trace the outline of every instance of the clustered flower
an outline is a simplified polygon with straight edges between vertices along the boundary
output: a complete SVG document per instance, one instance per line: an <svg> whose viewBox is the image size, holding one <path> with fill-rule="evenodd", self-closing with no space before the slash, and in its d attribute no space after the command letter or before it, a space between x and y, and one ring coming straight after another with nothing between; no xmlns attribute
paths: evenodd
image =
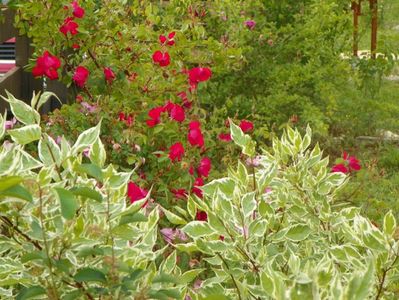
<svg viewBox="0 0 399 300"><path fill-rule="evenodd" d="M342 158L343 162L334 165L331 170L333 173L340 172L345 174L353 172L358 171L362 168L361 167L359 160L354 156L349 156L347 152L343 152Z"/></svg>
<svg viewBox="0 0 399 300"><path fill-rule="evenodd" d="M61 64L60 60L55 56L51 55L48 51L45 51L42 56L38 57L36 61L36 64L32 71L32 73L34 77L45 76L52 80L58 79L58 74L57 69L60 68Z"/></svg>
<svg viewBox="0 0 399 300"><path fill-rule="evenodd" d="M168 52L164 52L157 50L159 51L154 52L153 56L152 57L154 63L160 65L158 66L164 67L168 66L170 63L170 56Z"/></svg>
<svg viewBox="0 0 399 300"><path fill-rule="evenodd" d="M175 32L173 31L168 34L168 36L162 35L159 36L159 40L161 44L161 45L165 45L172 46L175 44L174 38L175 36Z"/></svg>
<svg viewBox="0 0 399 300"><path fill-rule="evenodd" d="M130 127L133 123L134 122L134 118L132 114L126 115L125 113L121 112L119 114L119 121L121 121L125 122L126 125Z"/></svg>
<svg viewBox="0 0 399 300"><path fill-rule="evenodd" d="M63 23L60 27L59 29L61 33L63 33L66 37L69 33L73 36L77 34L78 34L78 29L79 25L74 21L76 16L76 18L83 18L85 12L83 8L79 6L78 2L75 0L71 3L73 17L72 16L65 18ZM66 7L64 8L68 9L70 8Z"/></svg>

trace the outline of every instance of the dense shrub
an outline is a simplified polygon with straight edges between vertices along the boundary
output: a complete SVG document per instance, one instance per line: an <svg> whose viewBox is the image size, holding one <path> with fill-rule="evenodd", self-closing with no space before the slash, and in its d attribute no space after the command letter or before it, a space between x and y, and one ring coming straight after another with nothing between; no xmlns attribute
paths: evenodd
<svg viewBox="0 0 399 300"><path fill-rule="evenodd" d="M34 96L31 107L9 95L7 99L16 118L23 126L7 130L4 117L0 117L0 138L7 138L0 148L1 245L1 260L4 267L0 271L3 287L0 291L3 297L22 299L36 298L59 299L95 298L180 299L297 299L305 297L327 299L393 299L398 296L397 289L399 246L396 222L391 212L386 213L381 230L359 214L359 209L352 207L342 208L335 200L336 193L349 179L343 172L332 173L318 145L310 149L311 133L309 128L304 137L289 127L280 140L273 140L273 151L256 155L256 143L236 125L231 124L231 134L234 141L242 150L247 166L240 159L237 169L230 168L227 176L213 181L199 189L205 197L189 196L186 210L178 209L173 212L162 207L150 192L130 205L126 196L127 188L132 172L117 172L112 165L104 165L105 151L99 135L101 122L95 127L82 132L72 147L62 136L60 146L40 127L40 116L34 108L39 108L50 95ZM89 162L84 162L84 151L90 145L92 150ZM175 228L162 228L163 217L173 224Z"/></svg>

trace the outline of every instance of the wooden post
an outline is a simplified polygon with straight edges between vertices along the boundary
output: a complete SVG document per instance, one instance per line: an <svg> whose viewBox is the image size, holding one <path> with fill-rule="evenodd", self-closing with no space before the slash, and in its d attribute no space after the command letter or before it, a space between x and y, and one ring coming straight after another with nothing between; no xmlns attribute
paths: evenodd
<svg viewBox="0 0 399 300"><path fill-rule="evenodd" d="M354 25L353 34L353 56L357 57L358 55L358 30L359 24L360 6L361 4L355 1L352 1L352 3L351 7L353 11L353 27Z"/></svg>
<svg viewBox="0 0 399 300"><path fill-rule="evenodd" d="M377 0L369 0L370 6L370 10L372 15L371 24L371 54L372 60L376 58L377 43L377 39L378 19L378 5Z"/></svg>

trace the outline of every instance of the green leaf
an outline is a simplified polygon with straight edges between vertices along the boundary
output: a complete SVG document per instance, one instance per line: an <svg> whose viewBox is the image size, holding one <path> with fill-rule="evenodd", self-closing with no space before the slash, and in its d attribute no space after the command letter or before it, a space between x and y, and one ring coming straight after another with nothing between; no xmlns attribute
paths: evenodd
<svg viewBox="0 0 399 300"><path fill-rule="evenodd" d="M20 199L30 202L34 201L33 200L33 198L29 191L27 189L20 185L16 185L2 191L0 191L0 197L2 196L7 197L11 197Z"/></svg>
<svg viewBox="0 0 399 300"><path fill-rule="evenodd" d="M44 165L49 166L54 165L52 164L60 165L61 159L61 151L59 147L53 139L46 134L43 134L43 138L39 140L38 149L39 156Z"/></svg>
<svg viewBox="0 0 399 300"><path fill-rule="evenodd" d="M3 96L0 96L2 98L10 104L10 107L13 114L17 120L26 125L39 124L40 122L40 116L38 112L36 111L31 107L22 101L17 99L11 94L7 91L6 90L7 98Z"/></svg>
<svg viewBox="0 0 399 300"><path fill-rule="evenodd" d="M179 281L180 284L187 284L191 282L198 277L198 275L204 271L206 269L194 269L186 272L180 276Z"/></svg>
<svg viewBox="0 0 399 300"><path fill-rule="evenodd" d="M143 214L139 212L135 212L137 213L122 216L119 222L119 225L124 225L129 223L142 222L147 222L148 220L148 218Z"/></svg>
<svg viewBox="0 0 399 300"><path fill-rule="evenodd" d="M262 288L266 293L268 296L272 296L274 292L274 285L272 277L268 275L264 270L261 274L261 284Z"/></svg>
<svg viewBox="0 0 399 300"><path fill-rule="evenodd" d="M62 216L66 219L73 219L75 215L76 211L78 207L78 204L74 195L72 192L67 190L63 188L54 188L54 189L59 200L60 201L61 211Z"/></svg>
<svg viewBox="0 0 399 300"><path fill-rule="evenodd" d="M373 282L374 266L372 262L369 262L368 268L365 273L358 273L353 276L349 282L346 289L345 294L345 299L360 300L367 299L369 295L369 289L373 286Z"/></svg>
<svg viewBox="0 0 399 300"><path fill-rule="evenodd" d="M102 143L100 138L98 138L94 144L92 146L90 153L90 158L91 162L98 166L103 167L106 160L106 152L103 143Z"/></svg>
<svg viewBox="0 0 399 300"><path fill-rule="evenodd" d="M241 200L242 210L245 218L247 218L251 216L253 212L256 208L257 204L255 198L256 192L251 192L242 196Z"/></svg>
<svg viewBox="0 0 399 300"><path fill-rule="evenodd" d="M214 233L214 232L211 228L207 222L197 221L192 221L182 228L182 231L186 233L191 237L193 238L197 238L205 236L207 236Z"/></svg>
<svg viewBox="0 0 399 300"><path fill-rule="evenodd" d="M75 171L86 174L96 179L101 182L103 180L103 176L101 168L96 165L92 164L79 164L75 169Z"/></svg>
<svg viewBox="0 0 399 300"><path fill-rule="evenodd" d="M288 232L286 233L286 237L291 240L294 241L301 241L307 238L309 235L311 231L309 227L310 226L298 224L289 228Z"/></svg>
<svg viewBox="0 0 399 300"><path fill-rule="evenodd" d="M100 121L97 126L91 128L81 133L72 148L71 147L72 154L76 154L80 152L86 148L93 145L99 137L100 130L101 126L101 121Z"/></svg>
<svg viewBox="0 0 399 300"><path fill-rule="evenodd" d="M229 119L230 123L231 135L233 140L236 144L242 148L243 155L244 154L248 156L252 158L255 154L255 149L256 145L249 135L243 133L243 132L240 127L236 125L230 120Z"/></svg>
<svg viewBox="0 0 399 300"><path fill-rule="evenodd" d="M33 124L35 125L28 125L24 127L16 129L11 130L7 130L13 140L14 141L19 144L22 145L28 144L32 142L40 139L41 135L41 129L39 125Z"/></svg>
<svg viewBox="0 0 399 300"><path fill-rule="evenodd" d="M384 216L383 227L383 231L388 235L393 235L396 229L396 220L391 210ZM1 187L1 183L0 185Z"/></svg>
<svg viewBox="0 0 399 300"><path fill-rule="evenodd" d="M22 165L19 167L19 171L26 171L34 169L40 168L44 165L43 164L32 156L27 152L22 150L20 150L21 158Z"/></svg>
<svg viewBox="0 0 399 300"><path fill-rule="evenodd" d="M45 91L40 97L38 101L36 109L39 110L43 104L44 104L52 97L56 98L60 103L62 106L62 103L60 99L59 99L57 95L52 92ZM36 107L33 105L32 103L32 107Z"/></svg>
<svg viewBox="0 0 399 300"><path fill-rule="evenodd" d="M14 186L19 184L23 180L22 177L16 176L7 176L0 178L0 192L4 190L6 190Z"/></svg>
<svg viewBox="0 0 399 300"><path fill-rule="evenodd" d="M7 113L6 111L4 114L4 116L0 114L0 139L1 141L5 133L5 125Z"/></svg>
<svg viewBox="0 0 399 300"><path fill-rule="evenodd" d="M179 225L185 225L187 222L182 218L166 209L162 207L162 211L164 212L166 217L172 224Z"/></svg>
<svg viewBox="0 0 399 300"><path fill-rule="evenodd" d="M97 282L106 283L107 281L106 277L104 273L97 269L91 268L82 268L76 273L74 277L75 281L80 282Z"/></svg>
<svg viewBox="0 0 399 300"><path fill-rule="evenodd" d="M76 196L80 196L86 198L92 199L98 202L102 202L103 201L103 197L100 193L93 189L88 187L75 187L69 190Z"/></svg>
<svg viewBox="0 0 399 300"><path fill-rule="evenodd" d="M164 273L171 274L174 269L176 266L177 258L176 251L173 251L163 262L160 267L160 270Z"/></svg>
<svg viewBox="0 0 399 300"><path fill-rule="evenodd" d="M179 283L179 279L174 275L163 273L156 275L152 281L152 283L170 283L177 284Z"/></svg>
<svg viewBox="0 0 399 300"><path fill-rule="evenodd" d="M37 286L33 286L25 288L22 289L16 297L16 300L21 300L30 299L37 296L46 294L46 290L42 287L38 285Z"/></svg>
<svg viewBox="0 0 399 300"><path fill-rule="evenodd" d="M207 184L201 187L205 195L212 198L217 189L220 189L221 192L226 195L232 195L234 191L236 184L236 183L233 179L227 177L223 178L214 180Z"/></svg>

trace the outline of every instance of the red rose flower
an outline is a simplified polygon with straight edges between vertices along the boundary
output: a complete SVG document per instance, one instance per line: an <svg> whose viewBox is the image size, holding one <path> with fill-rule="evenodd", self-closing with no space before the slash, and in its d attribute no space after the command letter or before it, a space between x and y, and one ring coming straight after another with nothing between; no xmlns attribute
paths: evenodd
<svg viewBox="0 0 399 300"><path fill-rule="evenodd" d="M63 24L60 27L60 32L67 36L68 32L72 33L71 34L71 35L75 35L78 33L77 28L79 27L77 23L73 21L74 19L73 17L69 17L65 19Z"/></svg>
<svg viewBox="0 0 399 300"><path fill-rule="evenodd" d="M203 82L209 80L212 75L212 73L210 69L208 68L194 67L196 68L193 68L188 71L189 81L191 88L192 89L196 89L197 86L199 82Z"/></svg>
<svg viewBox="0 0 399 300"><path fill-rule="evenodd" d="M166 105L164 107L169 113L169 117L178 122L183 122L185 119L185 113L184 109L180 105L172 103L173 102L168 101Z"/></svg>
<svg viewBox="0 0 399 300"><path fill-rule="evenodd" d="M183 200L187 198L188 194L188 192L184 189L172 189L171 191L177 199L183 199Z"/></svg>
<svg viewBox="0 0 399 300"><path fill-rule="evenodd" d="M76 85L79 87L83 88L85 85L89 75L89 71L84 67L82 66L78 66L76 69L72 78Z"/></svg>
<svg viewBox="0 0 399 300"><path fill-rule="evenodd" d="M36 64L32 71L33 76L36 77L43 76L47 76L50 80L58 79L58 75L57 70L61 65L60 61L56 56L52 56L48 51L45 51L42 56L37 58Z"/></svg>
<svg viewBox="0 0 399 300"><path fill-rule="evenodd" d="M344 174L348 173L348 170L344 164L337 164L333 166L331 171L334 173L339 172L346 173Z"/></svg>
<svg viewBox="0 0 399 300"><path fill-rule="evenodd" d="M239 126L243 132L248 132L253 130L254 128L254 126L252 122L246 120L242 120L239 125Z"/></svg>
<svg viewBox="0 0 399 300"><path fill-rule="evenodd" d="M125 119L125 114L122 112L120 112L119 115L119 121L124 121Z"/></svg>
<svg viewBox="0 0 399 300"><path fill-rule="evenodd" d="M110 67L105 67L103 70L106 82L107 81L110 85L114 80L115 78L115 74L114 73Z"/></svg>
<svg viewBox="0 0 399 300"><path fill-rule="evenodd" d="M182 144L183 143L177 142L170 147L169 152L169 157L172 162L181 161L182 158L184 154L184 148Z"/></svg>
<svg viewBox="0 0 399 300"><path fill-rule="evenodd" d="M189 168L189 173L190 175L194 175L194 168L195 167L191 166Z"/></svg>
<svg viewBox="0 0 399 300"><path fill-rule="evenodd" d="M160 118L161 114L165 111L164 107L160 106L161 107L156 107L152 109L148 112L148 115L150 118L151 119L146 121L146 122L149 127L153 127L158 124L160 123Z"/></svg>
<svg viewBox="0 0 399 300"><path fill-rule="evenodd" d="M75 43L72 45L73 50L74 49L79 49L80 48L79 44Z"/></svg>
<svg viewBox="0 0 399 300"><path fill-rule="evenodd" d="M228 142L232 141L232 138L230 133L220 133L218 136L219 140L223 141Z"/></svg>
<svg viewBox="0 0 399 300"><path fill-rule="evenodd" d="M188 140L192 147L193 146L197 146L201 148L204 144L204 138L200 127L200 123L197 121L191 121L189 125Z"/></svg>
<svg viewBox="0 0 399 300"><path fill-rule="evenodd" d="M204 197L203 196L203 193L201 189L199 187L203 186L204 184L204 182L202 178L201 177L197 177L193 185L192 192L200 198Z"/></svg>
<svg viewBox="0 0 399 300"><path fill-rule="evenodd" d="M345 152L343 152L342 159L345 161L342 163L340 163L333 166L331 170L333 172L338 172L347 173L355 171L359 171L361 168L359 161L355 156L350 156Z"/></svg>
<svg viewBox="0 0 399 300"><path fill-rule="evenodd" d="M79 6L78 2L75 0L71 3L71 4L73 8L73 15L78 18L83 18L83 17L85 13L85 12L83 8Z"/></svg>
<svg viewBox="0 0 399 300"><path fill-rule="evenodd" d="M199 221L207 221L207 213L204 211L197 211L196 216L196 220Z"/></svg>
<svg viewBox="0 0 399 300"><path fill-rule="evenodd" d="M130 202L133 203L142 199L146 197L148 193L149 192L141 188L134 183L133 182L129 182L128 185L128 189L127 194L130 199ZM145 203L144 203L143 207L146 206L148 201Z"/></svg>
<svg viewBox="0 0 399 300"><path fill-rule="evenodd" d="M174 45L175 43L174 39L175 33L176 32L172 32L168 34L168 37L164 36L165 35L161 35L159 36L159 40L161 44L162 45L166 44L165 43L170 46Z"/></svg>
<svg viewBox="0 0 399 300"><path fill-rule="evenodd" d="M169 52L164 52L164 53L158 50L158 51L155 52L152 57L153 61L155 64L159 64L159 66L164 67L169 65L170 63L170 57L168 53Z"/></svg>
<svg viewBox="0 0 399 300"><path fill-rule="evenodd" d="M197 168L197 172L199 176L206 177L208 177L210 172L211 168L212 167L210 158L206 157L205 157L201 159L199 167Z"/></svg>
<svg viewBox="0 0 399 300"><path fill-rule="evenodd" d="M347 163L349 167L350 171L359 171L361 168L359 161L355 156L348 156L348 155L345 151L343 154L343 158Z"/></svg>

